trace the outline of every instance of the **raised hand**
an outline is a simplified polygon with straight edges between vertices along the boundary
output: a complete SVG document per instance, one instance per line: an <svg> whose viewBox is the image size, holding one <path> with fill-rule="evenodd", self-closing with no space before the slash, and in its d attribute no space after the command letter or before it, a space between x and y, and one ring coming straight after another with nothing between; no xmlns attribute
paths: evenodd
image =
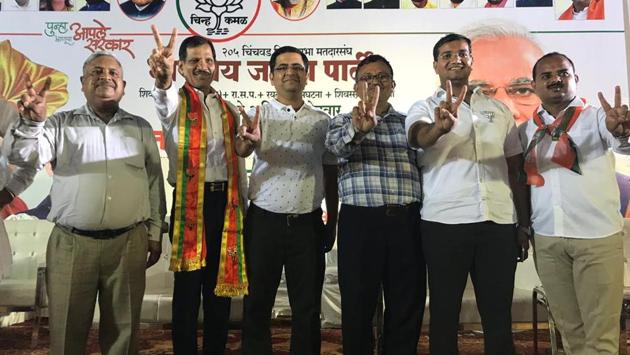
<svg viewBox="0 0 630 355"><path fill-rule="evenodd" d="M38 91L34 88L28 75L25 75L24 78L26 86L26 92L21 97L17 104L19 113L24 117L37 122L44 122L47 117L47 111L46 96L51 84L51 78L47 77L46 81L40 90Z"/></svg>
<svg viewBox="0 0 630 355"><path fill-rule="evenodd" d="M446 97L445 101L442 101L439 106L435 108L434 114L435 120L435 124L443 133L449 132L457 119L458 110L462 103L466 95L468 89L466 85L463 86L455 102L452 99L452 85L449 79L446 82Z"/></svg>
<svg viewBox="0 0 630 355"><path fill-rule="evenodd" d="M352 111L352 124L357 130L363 133L368 133L377 125L376 110L380 95L380 86L374 85L373 90L369 91L367 82L360 82L357 90L360 100L357 106L354 107Z"/></svg>
<svg viewBox="0 0 630 355"><path fill-rule="evenodd" d="M151 78L152 77L156 79L156 86L161 89L166 89L171 86L175 63L174 48L177 35L177 29L173 28L169 41L166 47L162 43L159 32L156 25L152 25L151 29L155 40L156 46L147 60L149 66Z"/></svg>
<svg viewBox="0 0 630 355"><path fill-rule="evenodd" d="M621 91L620 86L616 86L615 88L614 107L610 105L608 101L605 98L602 92L598 92L598 97L602 107L606 115L605 123L607 128L613 135L618 137L623 136L630 136L630 113L628 109L628 105L621 103Z"/></svg>
<svg viewBox="0 0 630 355"><path fill-rule="evenodd" d="M242 123L239 129L239 135L242 139L250 142L254 144L260 141L261 137L260 124L260 106L256 106L256 112L253 120L251 119L242 106L240 106L239 110L242 117Z"/></svg>

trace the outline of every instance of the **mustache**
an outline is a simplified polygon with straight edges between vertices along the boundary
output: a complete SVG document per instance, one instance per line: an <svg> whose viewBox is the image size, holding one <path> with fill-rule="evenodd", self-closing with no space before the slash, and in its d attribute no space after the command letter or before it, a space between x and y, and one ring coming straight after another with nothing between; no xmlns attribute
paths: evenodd
<svg viewBox="0 0 630 355"><path fill-rule="evenodd" d="M552 83L548 85L547 86L548 89L561 88L565 87L563 86L565 85L560 82L554 82L556 83Z"/></svg>
<svg viewBox="0 0 630 355"><path fill-rule="evenodd" d="M97 86L105 85L109 86L114 87L115 85L114 81L105 79L103 79L96 81L95 84Z"/></svg>
<svg viewBox="0 0 630 355"><path fill-rule="evenodd" d="M290 75L286 75L283 77L283 81L292 80L299 81L299 77L296 75L288 76Z"/></svg>
<svg viewBox="0 0 630 355"><path fill-rule="evenodd" d="M201 69L197 69L193 71L194 76L195 75L204 74L208 75L212 75L212 72L208 70Z"/></svg>

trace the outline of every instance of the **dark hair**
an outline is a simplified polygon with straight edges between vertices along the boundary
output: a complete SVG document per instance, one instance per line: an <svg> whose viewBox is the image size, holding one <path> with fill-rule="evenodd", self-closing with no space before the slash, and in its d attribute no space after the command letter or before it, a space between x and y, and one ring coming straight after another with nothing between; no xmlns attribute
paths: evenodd
<svg viewBox="0 0 630 355"><path fill-rule="evenodd" d="M356 73L358 74L359 70L364 66L371 63L380 62L386 65L388 68L393 80L393 69L391 65L387 59L382 56L378 54L371 54L359 62L357 66ZM358 78L357 76L357 80L358 82Z"/></svg>
<svg viewBox="0 0 630 355"><path fill-rule="evenodd" d="M187 48L195 48L206 44L209 45L212 51L213 58L216 62L216 52L212 42L208 39L204 37L196 35L197 36L191 36L186 38L181 44L179 48L179 60L183 62L186 61L187 53Z"/></svg>
<svg viewBox="0 0 630 355"><path fill-rule="evenodd" d="M551 52L544 55L540 58L537 60L532 69L532 78L535 82L536 77L536 73L537 67L541 61L542 61L548 58L556 56L561 57L567 60L570 64L572 68L573 72L575 72L575 66L573 62L569 57L564 54L557 52Z"/></svg>
<svg viewBox="0 0 630 355"><path fill-rule="evenodd" d="M439 48L445 44L450 42L459 41L465 41L467 44L470 52L472 53L472 48L470 39L462 35L454 33L450 33L445 36L439 39L437 43L433 46L433 58L437 63L439 52Z"/></svg>
<svg viewBox="0 0 630 355"><path fill-rule="evenodd" d="M46 8L41 10L48 11L53 11L52 2L52 0L46 0L45 7ZM64 3L65 7L68 8L72 8L73 6L73 4L69 1L71 0L65 0Z"/></svg>
<svg viewBox="0 0 630 355"><path fill-rule="evenodd" d="M270 72L273 72L276 62L277 57L282 54L289 53L298 53L301 57L305 68L305 72L308 72L309 65L308 64L308 59L306 55L299 49L295 47L291 46L284 46L276 49L272 54L270 58L269 65Z"/></svg>
<svg viewBox="0 0 630 355"><path fill-rule="evenodd" d="M289 0L273 0L273 2L277 3L281 7L283 11L285 16L288 16L287 9L291 8L293 6L292 5ZM304 0L304 3L301 11L299 15L299 17L303 17L308 7L308 0Z"/></svg>

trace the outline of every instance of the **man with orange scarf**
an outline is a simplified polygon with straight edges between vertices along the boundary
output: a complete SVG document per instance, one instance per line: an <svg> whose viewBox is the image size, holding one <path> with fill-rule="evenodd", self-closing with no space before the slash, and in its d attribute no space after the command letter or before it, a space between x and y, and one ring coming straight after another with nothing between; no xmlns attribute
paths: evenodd
<svg viewBox="0 0 630 355"><path fill-rule="evenodd" d="M166 139L166 151L169 158L168 182L174 187L170 223L170 235L172 243L172 254L170 268L174 273L172 335L175 354L189 355L197 353L197 338L196 333L200 296L203 296L204 325L203 354L223 354L227 338L231 297L245 294L248 290L242 241L242 233L246 187L246 173L244 161L236 156L234 143L238 126L238 114L233 105L223 99L212 86L216 55L212 42L200 36L187 37L180 45L177 71L186 81L179 90L172 81L175 67L174 48L177 33L174 28L168 46L163 45L156 27L151 26L157 45L148 61L151 73L155 80L155 87L152 94Z"/></svg>
<svg viewBox="0 0 630 355"><path fill-rule="evenodd" d="M559 20L600 20L604 19L604 0L573 0L571 6L560 15Z"/></svg>
<svg viewBox="0 0 630 355"><path fill-rule="evenodd" d="M619 194L610 149L625 155L630 154L630 113L627 105L621 103L621 90L616 86L613 106L599 93L600 108L590 105L577 96L578 77L571 59L564 54L553 52L541 57L533 67L533 89L543 103L533 113L533 118L520 126L525 158L524 168L531 193L534 256L537 270L549 302L549 306L561 334L565 352L572 355L619 354L620 316L623 295L623 221L619 209Z"/></svg>

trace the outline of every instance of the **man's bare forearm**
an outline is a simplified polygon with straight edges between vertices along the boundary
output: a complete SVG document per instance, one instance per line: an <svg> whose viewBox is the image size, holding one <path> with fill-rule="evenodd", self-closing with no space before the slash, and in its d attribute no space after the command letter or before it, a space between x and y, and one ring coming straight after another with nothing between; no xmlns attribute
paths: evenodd
<svg viewBox="0 0 630 355"><path fill-rule="evenodd" d="M409 142L412 147L417 148L421 148L425 149L434 145L439 138L446 133L434 124L431 124L423 122L415 122L412 126L409 132Z"/></svg>

